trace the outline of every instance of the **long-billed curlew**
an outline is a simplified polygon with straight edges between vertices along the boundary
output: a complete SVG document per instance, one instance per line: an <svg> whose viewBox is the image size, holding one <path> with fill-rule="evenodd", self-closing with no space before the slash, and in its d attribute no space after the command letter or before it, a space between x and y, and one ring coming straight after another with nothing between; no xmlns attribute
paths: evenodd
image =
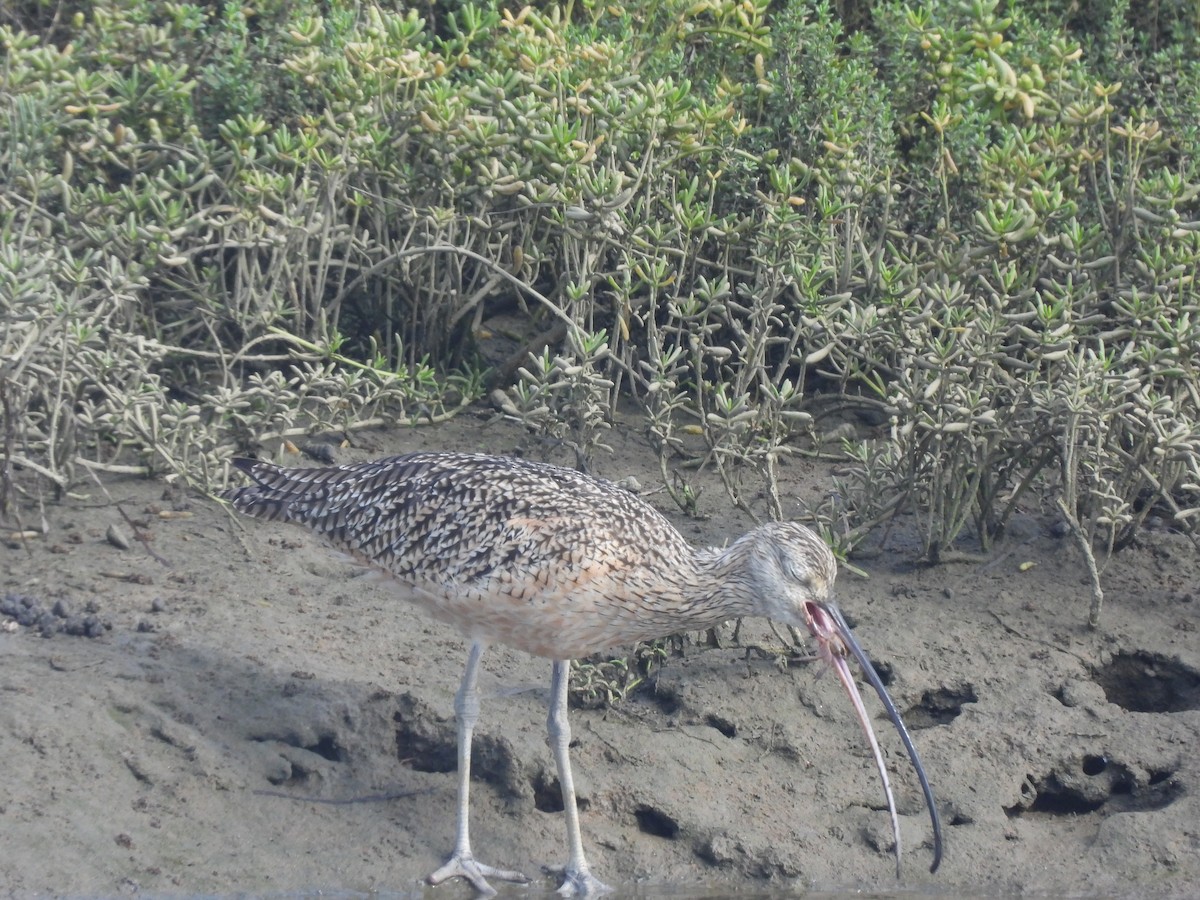
<svg viewBox="0 0 1200 900"><path fill-rule="evenodd" d="M485 866L473 857L468 834L471 741L480 706L476 684L481 656L494 641L554 660L547 729L559 773L568 835L568 858L560 894L590 896L608 889L591 873L583 851L569 753L568 688L569 660L612 647L713 625L736 616L762 616L784 624L807 627L850 696L875 757L891 816L898 876L900 868L900 833L886 768L846 659L855 656L898 730L919 778L933 824L933 872L941 862L942 840L937 809L918 754L881 681L831 598L837 565L827 546L811 530L794 523L770 523L751 531L725 549L694 549L660 513L618 486L568 469L512 458L456 453L418 453L332 468L285 468L245 458L234 461L255 483L224 493L236 508L255 517L304 524L341 551L400 582L410 598L464 633L471 642L465 673L455 701L458 730L458 796L456 845L448 861L427 878L432 884L463 876L482 894L494 893L486 879L527 882L522 873Z"/></svg>

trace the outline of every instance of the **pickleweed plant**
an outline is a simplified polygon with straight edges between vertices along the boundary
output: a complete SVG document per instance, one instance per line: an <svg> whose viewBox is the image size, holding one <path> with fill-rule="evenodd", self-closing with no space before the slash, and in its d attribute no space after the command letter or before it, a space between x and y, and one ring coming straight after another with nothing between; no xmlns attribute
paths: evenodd
<svg viewBox="0 0 1200 900"><path fill-rule="evenodd" d="M603 432L610 427L610 407L614 382L602 374L603 364L609 355L607 334L601 331L592 335L581 331L569 337L565 353L553 353L547 348L540 354L531 354L528 364L518 370L519 380L510 390L513 411L522 422L540 434L570 447L581 463L591 460L596 449L612 451L602 440Z"/></svg>

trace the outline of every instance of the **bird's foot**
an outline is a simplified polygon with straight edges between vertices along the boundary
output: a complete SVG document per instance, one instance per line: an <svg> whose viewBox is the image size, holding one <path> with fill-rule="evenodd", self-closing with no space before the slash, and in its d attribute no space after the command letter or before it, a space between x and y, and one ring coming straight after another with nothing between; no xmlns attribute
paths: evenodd
<svg viewBox="0 0 1200 900"><path fill-rule="evenodd" d="M545 873L562 878L562 882L556 893L565 898L576 898L581 899L598 897L612 892L613 888L598 879L587 869L580 870L567 867L545 867Z"/></svg>
<svg viewBox="0 0 1200 900"><path fill-rule="evenodd" d="M496 892L487 881L489 877L504 881L524 884L529 882L530 878L517 871L499 869L480 863L469 853L456 853L441 867L427 877L426 881L431 885L437 885L451 878L458 877L466 879L481 897L492 897Z"/></svg>

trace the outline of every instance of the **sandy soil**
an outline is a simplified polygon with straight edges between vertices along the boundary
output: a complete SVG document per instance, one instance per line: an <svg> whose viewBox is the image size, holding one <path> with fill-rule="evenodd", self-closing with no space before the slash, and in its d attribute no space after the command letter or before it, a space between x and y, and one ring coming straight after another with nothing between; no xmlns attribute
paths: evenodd
<svg viewBox="0 0 1200 900"><path fill-rule="evenodd" d="M903 880L897 884L880 786L837 680L804 663L785 666L747 646L780 646L764 622L747 622L735 644L727 630L716 648L691 635L651 684L617 708L572 711L584 838L594 870L623 894L675 890L856 889L942 894L1021 892L1086 896L1200 896L1200 559L1186 539L1160 530L1117 558L1105 573L1108 601L1099 631L1086 629L1088 588L1077 552L1037 510L1028 510L989 561L919 569L898 531L888 552L860 562L870 579L842 572L838 593L861 641L885 675L926 762L946 827L946 857L940 873L930 876L929 825L899 743L869 697L893 769L906 843ZM108 478L84 497L45 506L46 536L0 546L0 595L35 612L0 617L0 894L251 894L322 890L413 894L453 845L454 741L452 702L464 657L463 641L381 584L361 579L298 530L237 519L207 498L173 492L160 481ZM563 821L544 730L549 663L498 647L485 658L483 719L477 733L472 838L480 859L536 877L530 889L498 885L504 894L546 893L555 883L540 866L564 862ZM523 434L478 411L442 427L358 436L341 461L431 448L537 452ZM701 496L702 519L685 519L662 493L648 495L696 542L724 543L748 526L713 481ZM657 461L630 433L615 433L616 454L596 461L601 475L658 485ZM783 471L785 494L813 499L832 486L828 467L793 460ZM111 526L133 535L122 509L146 540L121 551L105 537ZM470 896L469 886L458 881L430 891L436 897ZM43 515L30 506L20 512L26 525Z"/></svg>

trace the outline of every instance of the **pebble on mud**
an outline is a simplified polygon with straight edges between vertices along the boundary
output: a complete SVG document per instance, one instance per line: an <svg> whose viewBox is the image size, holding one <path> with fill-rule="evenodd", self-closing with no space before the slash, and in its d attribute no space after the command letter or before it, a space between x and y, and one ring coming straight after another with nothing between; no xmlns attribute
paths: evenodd
<svg viewBox="0 0 1200 900"><path fill-rule="evenodd" d="M336 451L334 447L327 443L323 442L310 442L301 444L298 448L301 453L316 461L330 465L336 463Z"/></svg>
<svg viewBox="0 0 1200 900"><path fill-rule="evenodd" d="M64 599L58 599L48 611L36 597L8 592L0 600L0 615L11 617L17 627L37 627L43 637L49 638L58 633L93 638L98 636L112 626L96 614L99 607L95 600L89 600L85 606L86 614L82 616L75 614L70 602ZM16 630L7 627L7 631Z"/></svg>
<svg viewBox="0 0 1200 900"><path fill-rule="evenodd" d="M117 548L123 550L128 550L131 546L131 541L122 528L115 524L111 524L106 531L106 539L108 543Z"/></svg>

